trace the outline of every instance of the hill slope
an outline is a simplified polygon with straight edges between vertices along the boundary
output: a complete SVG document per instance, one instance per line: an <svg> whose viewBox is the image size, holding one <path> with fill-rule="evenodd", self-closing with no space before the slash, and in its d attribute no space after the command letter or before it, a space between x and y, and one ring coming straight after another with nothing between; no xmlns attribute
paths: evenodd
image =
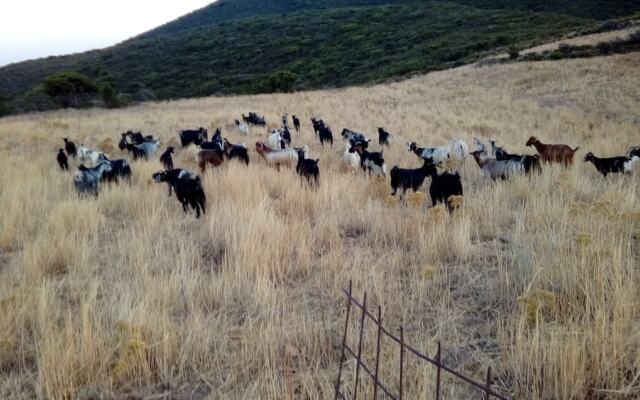
<svg viewBox="0 0 640 400"><path fill-rule="evenodd" d="M17 112L55 108L42 89L42 80L52 74L65 71L81 72L98 81L111 83L125 100L139 100L137 94L143 89L161 99L232 93L255 93L282 90L284 86L273 73L283 71L292 73L296 89L318 88L375 82L397 76L440 69L468 61L496 48L541 41L594 24L597 20L628 14L640 9L640 1L614 2L604 1L538 2L519 0L492 2L481 0L456 0L452 2L403 0L332 0L324 2L301 0L258 1L252 0L223 0L118 45L102 50L24 62L0 68L0 95L8 96L10 105Z"/></svg>

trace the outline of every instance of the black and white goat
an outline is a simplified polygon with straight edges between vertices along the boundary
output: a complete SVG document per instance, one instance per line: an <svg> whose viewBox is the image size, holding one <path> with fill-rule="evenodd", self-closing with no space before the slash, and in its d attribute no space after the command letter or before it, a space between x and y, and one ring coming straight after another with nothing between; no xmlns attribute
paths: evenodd
<svg viewBox="0 0 640 400"><path fill-rule="evenodd" d="M600 173L605 177L610 173L623 173L628 174L632 172L636 163L640 160L640 156L635 154L629 156L625 156L606 158L597 158L592 152L588 152L584 159L585 162L591 162ZM633 151L629 152L633 154Z"/></svg>
<svg viewBox="0 0 640 400"><path fill-rule="evenodd" d="M358 143L356 144L352 144L349 150L350 153L357 153L360 157L361 168L366 172L372 173L375 175L385 177L387 173L386 165L385 161L383 157L383 151L379 152L368 152L363 143Z"/></svg>
<svg viewBox="0 0 640 400"><path fill-rule="evenodd" d="M524 165L519 161L507 159L505 160L499 160L492 158L483 150L477 150L471 153L482 172L484 177L488 177L493 180L500 179L504 180L512 176L524 173Z"/></svg>
<svg viewBox="0 0 640 400"><path fill-rule="evenodd" d="M175 169L171 171L162 171L154 173L152 177L158 183L165 182L174 190L179 201L182 205L184 212L188 212L188 206L191 206L196 212L196 217L200 219L200 212L206 213L206 197L201 182L200 177L186 170Z"/></svg>
<svg viewBox="0 0 640 400"><path fill-rule="evenodd" d="M232 144L225 138L223 143L224 150L224 154L230 159L237 159L243 162L247 165L249 165L249 158L248 151L247 147L243 144Z"/></svg>
<svg viewBox="0 0 640 400"><path fill-rule="evenodd" d="M408 142L407 145L407 151L412 152L422 159L430 159L437 163L443 163L447 161L451 158L449 149L445 147L431 147L429 148L421 147L415 142Z"/></svg>
<svg viewBox="0 0 640 400"><path fill-rule="evenodd" d="M207 129L201 127L196 130L184 130L179 133L180 140L183 148L191 144L199 145L204 141L208 140L208 133Z"/></svg>
<svg viewBox="0 0 640 400"><path fill-rule="evenodd" d="M511 154L506 151L504 147L496 145L496 141L490 140L491 150L494 155L496 160L501 161L513 161L521 164L524 170L525 174L529 174L533 172L541 173L542 172L540 160L538 155L527 155ZM483 146L483 150L487 148Z"/></svg>
<svg viewBox="0 0 640 400"><path fill-rule="evenodd" d="M111 163L104 161L91 168L84 167L84 165L80 165L73 178L75 188L80 195L91 194L98 196L99 183L104 173L112 170Z"/></svg>
<svg viewBox="0 0 640 400"><path fill-rule="evenodd" d="M147 159L151 156L156 153L159 148L160 144L160 139L155 139L151 141L146 141L142 143L133 145L138 149L138 150L142 152L144 158Z"/></svg>
<svg viewBox="0 0 640 400"><path fill-rule="evenodd" d="M111 160L105 155L101 155L99 161L100 163L105 162L109 163L111 167L111 171L105 171L102 175L100 181L103 182L112 182L117 183L121 179L131 182L132 172L131 166L129 164L128 160L124 159ZM82 165L78 168L82 170L84 167Z"/></svg>
<svg viewBox="0 0 640 400"><path fill-rule="evenodd" d="M352 130L345 128L341 133L342 139L349 141L352 145L357 144L361 145L364 149L368 148L369 142L372 140L368 138L364 134L352 131Z"/></svg>
<svg viewBox="0 0 640 400"><path fill-rule="evenodd" d="M89 161L93 166L97 165L101 157L102 156L106 156L106 154L98 151L92 150L83 145L80 145L77 151L78 158L82 161Z"/></svg>

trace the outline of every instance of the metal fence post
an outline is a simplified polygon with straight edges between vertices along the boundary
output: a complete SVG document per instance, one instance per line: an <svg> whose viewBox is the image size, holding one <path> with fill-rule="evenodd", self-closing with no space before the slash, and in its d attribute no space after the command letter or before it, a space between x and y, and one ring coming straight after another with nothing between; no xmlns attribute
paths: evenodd
<svg viewBox="0 0 640 400"><path fill-rule="evenodd" d="M491 367L488 367L486 381L486 387L485 400L489 400L490 399L490 395L491 377Z"/></svg>
<svg viewBox="0 0 640 400"><path fill-rule="evenodd" d="M350 311L352 300L351 296L352 292L352 281L349 282L349 287L347 303L346 319L345 321L343 338L341 355L339 368L339 372L335 388L335 400L337 400L340 392L341 380L344 360L345 358L345 347L347 343L347 339L348 327L350 315Z"/></svg>
<svg viewBox="0 0 640 400"><path fill-rule="evenodd" d="M441 344L439 341L437 345L436 363L437 367L436 386L436 400L440 399L441 377Z"/></svg>
<svg viewBox="0 0 640 400"><path fill-rule="evenodd" d="M381 305L378 308L378 327L377 336L376 359L375 373L374 384L374 389L373 400L377 400L379 368L379 362L380 354L382 326Z"/></svg>
<svg viewBox="0 0 640 400"><path fill-rule="evenodd" d="M356 400L357 396L358 389L359 383L359 376L362 360L361 358L362 354L362 346L363 340L364 324L366 312L367 293L365 292L364 294L362 312L360 328L359 341L357 359L357 364L355 380L354 392L353 399Z"/></svg>
<svg viewBox="0 0 640 400"><path fill-rule="evenodd" d="M403 328L404 327L400 326L400 372L399 393L399 400L403 400L403 378L404 358L404 341Z"/></svg>

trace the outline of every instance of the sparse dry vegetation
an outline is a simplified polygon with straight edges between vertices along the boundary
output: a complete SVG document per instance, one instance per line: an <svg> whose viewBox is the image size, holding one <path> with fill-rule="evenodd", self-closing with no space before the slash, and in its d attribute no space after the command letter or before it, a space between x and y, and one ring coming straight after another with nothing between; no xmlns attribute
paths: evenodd
<svg viewBox="0 0 640 400"><path fill-rule="evenodd" d="M382 86L290 94L214 98L150 104L128 109L53 112L0 119L0 398L136 398L153 393L180 398L331 398L337 370L344 304L340 291L352 278L356 292L369 291L370 304L383 306L387 326L405 325L405 340L432 353L442 340L445 363L480 379L487 365L495 370L496 386L519 399L632 399L640 396L640 201L638 197L640 174L604 178L580 160L586 149L613 156L638 143L639 53L602 58L461 68ZM542 175L493 183L483 179L470 158L462 171L465 188L463 207L451 216L441 208L425 209L425 196L411 196L406 207L388 200L389 184L339 169L343 145L321 149L307 118L321 116L337 133L344 126L372 134L379 125L396 134L396 141L385 154L389 166L419 166L418 160L402 144L409 140L438 145L453 137L491 136L514 152L531 152L523 145L529 136L582 147L573 168L545 167ZM104 187L96 201L77 198L69 174L58 171L54 158L62 136L117 154L113 144L127 128L160 135L164 145L176 144L178 129L199 126L218 127L235 143L247 142L253 159L249 167L233 162L207 172L203 180L209 208L203 220L184 215L175 198L168 199L165 186L151 183L151 174L162 167L158 161L133 162L133 184ZM253 142L266 136L237 137L232 120L248 110L260 111L273 123L286 111L304 116L302 134L292 134L295 144L308 144L321 166L321 187L310 190L292 171L267 169L253 150ZM433 372L413 360L408 365L406 398L425 398L435 380ZM380 369L383 379L393 383L398 355L390 345ZM176 166L197 170L191 148L175 155ZM472 398L467 388L447 381L448 399ZM374 352L373 331L365 344L365 352Z"/></svg>

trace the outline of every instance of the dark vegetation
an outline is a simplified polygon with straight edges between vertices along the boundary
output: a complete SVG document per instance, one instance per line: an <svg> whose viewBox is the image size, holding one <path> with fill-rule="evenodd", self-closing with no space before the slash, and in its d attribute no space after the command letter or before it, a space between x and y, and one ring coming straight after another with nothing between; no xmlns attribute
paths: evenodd
<svg viewBox="0 0 640 400"><path fill-rule="evenodd" d="M640 51L640 30L624 38L617 38L613 40L599 43L594 45L573 45L561 43L557 49L552 51L533 52L522 56L518 61L533 61L556 60L570 58L585 58Z"/></svg>
<svg viewBox="0 0 640 400"><path fill-rule="evenodd" d="M526 53L521 55L517 49L509 49L509 58L489 58L477 64L480 66L524 61L528 62L535 61L544 61L577 58L585 58L605 56L616 54L621 54L640 51L640 29L624 38L617 38L591 45L573 45L566 43L560 43L557 49Z"/></svg>
<svg viewBox="0 0 640 400"><path fill-rule="evenodd" d="M449 2L408 0L223 0L110 48L67 56L49 58L9 65L0 69L0 91L8 100L0 102L0 113L34 111L74 105L77 97L82 106L90 104L113 107L139 101L226 94L276 92L380 82L395 77L447 68L469 62L496 50L504 51L542 42L571 32L597 29L605 21L629 15L640 10L640 1L572 0L453 0ZM50 76L68 72L78 73L87 77L96 89L81 95L47 95L46 83Z"/></svg>

